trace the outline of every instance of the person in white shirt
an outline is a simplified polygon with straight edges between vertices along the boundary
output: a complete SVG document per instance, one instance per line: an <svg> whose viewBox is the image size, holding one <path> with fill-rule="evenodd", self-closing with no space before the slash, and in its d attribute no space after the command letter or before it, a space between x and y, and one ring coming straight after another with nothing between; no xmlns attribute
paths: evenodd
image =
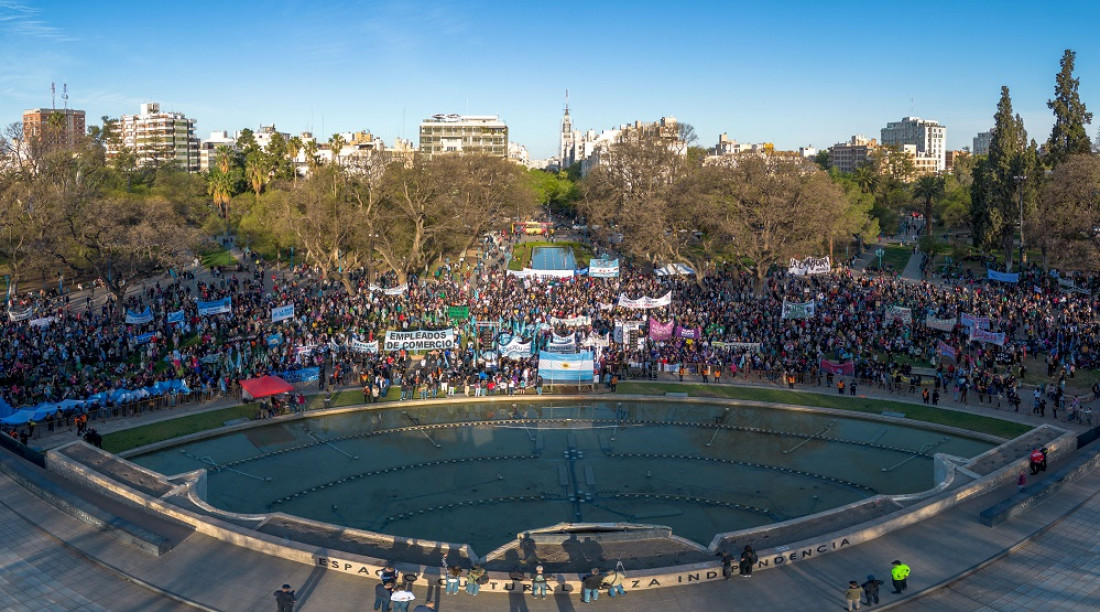
<svg viewBox="0 0 1100 612"><path fill-rule="evenodd" d="M403 587L396 585L390 599L393 605L392 612L408 612L409 606L412 601L416 599L414 594L409 590L407 590Z"/></svg>

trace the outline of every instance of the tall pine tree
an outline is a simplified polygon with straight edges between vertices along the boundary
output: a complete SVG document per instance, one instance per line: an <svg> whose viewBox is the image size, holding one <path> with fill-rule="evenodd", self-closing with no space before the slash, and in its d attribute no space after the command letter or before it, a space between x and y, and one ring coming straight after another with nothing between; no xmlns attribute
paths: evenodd
<svg viewBox="0 0 1100 612"><path fill-rule="evenodd" d="M974 163L971 210L974 245L980 248L1003 248L1006 270L1010 271L1014 242L1021 215L1026 217L1034 199L1036 147L1034 141L1029 146L1022 118L1013 113L1009 87L1002 86L988 155ZM1023 214L1021 214L1019 197L1022 192L1024 197Z"/></svg>
<svg viewBox="0 0 1100 612"><path fill-rule="evenodd" d="M1045 161L1052 167L1064 161L1071 155L1081 153L1086 154L1091 151L1091 143L1087 133L1086 125L1091 123L1092 113L1088 112L1078 93L1079 79L1073 76L1076 52L1066 49L1061 60L1061 71L1056 75L1055 98L1047 101L1047 106L1054 112L1055 120L1050 138L1046 144Z"/></svg>

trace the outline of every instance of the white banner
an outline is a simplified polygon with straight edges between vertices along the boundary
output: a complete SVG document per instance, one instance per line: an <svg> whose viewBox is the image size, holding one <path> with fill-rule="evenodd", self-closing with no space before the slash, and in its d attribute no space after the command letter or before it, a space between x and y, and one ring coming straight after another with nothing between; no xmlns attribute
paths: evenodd
<svg viewBox="0 0 1100 612"><path fill-rule="evenodd" d="M932 317L931 315L927 315L925 321L925 325L930 328L945 331L952 331L956 324L956 318L947 318L941 319Z"/></svg>
<svg viewBox="0 0 1100 612"><path fill-rule="evenodd" d="M271 318L272 322L278 322L295 317L295 305L292 303L272 309Z"/></svg>
<svg viewBox="0 0 1100 612"><path fill-rule="evenodd" d="M581 342L581 345L587 347L606 347L610 346L610 334L608 333L601 336L599 335L592 335L588 337Z"/></svg>
<svg viewBox="0 0 1100 612"><path fill-rule="evenodd" d="M32 327L45 327L50 325L56 320L54 316L49 316L47 317L30 320L29 323Z"/></svg>
<svg viewBox="0 0 1100 612"><path fill-rule="evenodd" d="M990 322L988 317L976 317L973 315L966 313L961 313L959 320L960 324L968 328L978 327L982 329L988 330Z"/></svg>
<svg viewBox="0 0 1100 612"><path fill-rule="evenodd" d="M13 310L9 310L8 314L9 316L9 320L14 322L26 320L30 318L33 314L33 308L29 308L21 312L17 312Z"/></svg>
<svg viewBox="0 0 1100 612"><path fill-rule="evenodd" d="M378 353L378 341L370 342L365 342L353 339L351 342L351 348L354 352L375 354Z"/></svg>
<svg viewBox="0 0 1100 612"><path fill-rule="evenodd" d="M782 307L782 313L781 317L784 319L799 319L812 318L815 314L815 302L811 301L803 303L789 302L784 299Z"/></svg>
<svg viewBox="0 0 1100 612"><path fill-rule="evenodd" d="M570 327L586 326L591 324L591 319L587 316L578 316L566 318L550 317L549 321L553 325L560 325Z"/></svg>
<svg viewBox="0 0 1100 612"><path fill-rule="evenodd" d="M518 337L513 337L509 343L499 348L499 353L503 356L514 359L529 357L532 355L532 342L523 343Z"/></svg>
<svg viewBox="0 0 1100 612"><path fill-rule="evenodd" d="M384 343L384 350L388 352L400 350L416 351L427 350L450 349L456 348L455 332L452 328L445 330L421 330L404 332L392 331L387 331Z"/></svg>
<svg viewBox="0 0 1100 612"><path fill-rule="evenodd" d="M369 290L373 292L381 291L384 295L393 296L404 294L408 288L407 284L403 284L399 286L390 288L384 288L374 285L369 285Z"/></svg>
<svg viewBox="0 0 1100 612"><path fill-rule="evenodd" d="M627 298L625 293L621 294L618 303L619 307L630 309L649 309L667 306L671 305L672 292L670 291L663 296L658 298L654 298L646 296L636 299Z"/></svg>
<svg viewBox="0 0 1100 612"><path fill-rule="evenodd" d="M831 269L831 259L827 256L822 258L812 257L808 257L802 260L791 258L789 264L788 273L794 276L803 276L823 274L829 273Z"/></svg>
<svg viewBox="0 0 1100 612"><path fill-rule="evenodd" d="M995 333L973 326L970 332L970 340L994 344L998 346L1003 346L1005 341L1005 333Z"/></svg>
<svg viewBox="0 0 1100 612"><path fill-rule="evenodd" d="M611 310L615 307L615 303L602 303L602 302L597 304L600 310Z"/></svg>

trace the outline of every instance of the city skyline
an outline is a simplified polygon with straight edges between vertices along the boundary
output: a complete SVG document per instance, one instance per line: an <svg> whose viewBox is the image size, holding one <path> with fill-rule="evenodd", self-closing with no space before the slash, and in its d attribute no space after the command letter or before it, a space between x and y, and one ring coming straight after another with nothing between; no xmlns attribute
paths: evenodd
<svg viewBox="0 0 1100 612"><path fill-rule="evenodd" d="M68 107L86 110L88 125L135 112L143 101L196 118L198 136L274 124L286 132L312 131L322 141L333 133L367 129L391 143L397 136L416 140L419 121L436 113L498 114L509 126L510 140L527 146L534 159L556 154L566 88L575 129L599 131L637 120L652 121L668 115L695 126L700 146L712 146L723 132L741 142L773 142L782 150L811 145L821 151L857 133L876 138L887 122L913 116L936 120L947 128L947 148L960 150L992 125L1001 84L1008 85L1030 136L1041 144L1048 137L1053 116L1047 108L1063 49L1075 49L1081 98L1093 111L1100 98L1100 47L1089 18L1100 16L1100 6L1092 2L1064 2L1057 12L1023 3L928 3L920 10L838 3L788 2L780 9L748 4L694 4L691 13L670 13L661 3L643 2L560 7L472 1L455 3L335 2L318 11L302 2L216 4L199 2L185 12L171 6L113 2L110 11L85 3L0 0L0 53L10 60L0 67L0 123L18 123L24 110L50 106L50 83L56 83L59 109L63 84L68 84Z"/></svg>

